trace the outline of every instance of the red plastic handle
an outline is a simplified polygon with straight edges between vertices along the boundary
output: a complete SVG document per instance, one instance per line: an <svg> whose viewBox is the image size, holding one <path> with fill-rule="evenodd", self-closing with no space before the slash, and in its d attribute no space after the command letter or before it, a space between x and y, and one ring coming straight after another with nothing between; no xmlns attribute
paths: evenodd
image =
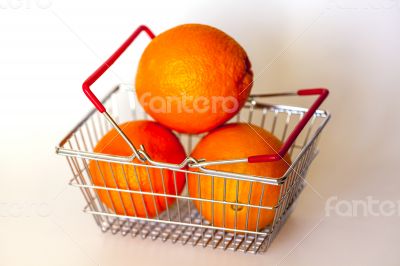
<svg viewBox="0 0 400 266"><path fill-rule="evenodd" d="M88 77L82 85L83 90L86 95L89 99L94 105L98 111L102 113L106 111L105 107L103 105L93 93L90 88L91 85L109 69L109 68L121 55L132 43L142 31L145 31L149 37L153 39L155 36L153 32L145 25L140 25L131 35L100 67L92 74Z"/></svg>
<svg viewBox="0 0 400 266"><path fill-rule="evenodd" d="M288 151L308 122L314 114L315 112L327 97L329 94L329 90L324 88L316 88L314 89L306 89L298 90L297 93L299 96L318 95L319 96L296 126L292 132L284 143L281 148L277 153L273 154L269 154L252 156L248 157L248 163L268 162L275 161L282 159Z"/></svg>

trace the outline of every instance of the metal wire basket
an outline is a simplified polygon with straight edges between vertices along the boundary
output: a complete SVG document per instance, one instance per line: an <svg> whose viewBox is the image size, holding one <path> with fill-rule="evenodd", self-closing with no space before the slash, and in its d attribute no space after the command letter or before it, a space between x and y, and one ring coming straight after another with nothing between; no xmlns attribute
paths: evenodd
<svg viewBox="0 0 400 266"><path fill-rule="evenodd" d="M140 26L127 40L97 71L84 82L83 87L85 93L93 103L99 112L94 109L64 138L56 148L56 153L66 157L73 174L70 184L80 189L86 202L84 212L92 215L95 221L102 231L154 239L169 240L195 246L211 247L253 253L262 253L266 250L293 208L294 203L305 184L304 180L309 166L317 154L317 143L321 132L329 120L330 116L327 111L317 110L328 94L327 89L316 89L300 90L294 93L251 95L242 110L231 120L255 124L266 129L284 141L282 148L274 154L257 155L246 158L234 158L222 161L200 161L196 158L189 157L179 165L153 161L146 152L145 147L138 149L132 144L118 125L123 122L142 119L150 119L139 104L133 88L127 85L118 85L100 102L89 88L116 60L143 30L153 39L154 35L146 26ZM135 169L140 168L157 169L161 172L172 171L175 177L177 173L183 173L188 184L189 174L194 174L199 178L205 176L223 179L223 182L237 182L235 195L238 195L239 181L246 181L251 187L260 186L261 195L257 205L249 198L248 202L242 202L223 199L219 200L200 196L191 198L186 187L180 195L176 191L174 195L161 191L124 188L116 186L99 186L94 184L89 168L91 162L105 162L122 167L129 165ZM166 199L175 198L176 202L154 217L140 217L135 215L119 214L112 208L107 207L100 199L98 192L100 190L110 193L128 193L152 198L159 197ZM206 166L217 164L254 163L281 160L286 153L290 154L293 162L282 177L276 178L239 174L212 170ZM217 226L202 217L201 209L195 208L193 200L202 204L221 205L225 208L246 210L246 228L241 228L223 226ZM125 157L99 153L93 151L97 142L112 128L116 129L132 149L132 155ZM309 109L283 105L266 104L265 99L269 97L291 95L320 95ZM257 223L266 210L275 212L273 222L265 228L248 229L249 209L255 210ZM203 135L177 134L188 155ZM276 204L268 206L262 203L265 192L270 186L279 187L279 197ZM190 171L183 167L199 168L198 172ZM146 171L151 185L151 171ZM140 159L139 163L133 162L134 158ZM227 194L225 185L223 195ZM210 184L214 190L214 181Z"/></svg>

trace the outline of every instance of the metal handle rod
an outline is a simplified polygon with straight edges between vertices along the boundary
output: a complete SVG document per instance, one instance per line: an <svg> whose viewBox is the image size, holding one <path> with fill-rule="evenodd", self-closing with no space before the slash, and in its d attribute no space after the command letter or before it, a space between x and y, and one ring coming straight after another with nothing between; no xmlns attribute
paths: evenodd
<svg viewBox="0 0 400 266"><path fill-rule="evenodd" d="M273 154L257 155L248 157L247 161L250 163L267 162L276 161L281 159L285 156L289 149L295 141L308 122L312 117L321 104L322 104L329 94L329 90L324 88L316 88L312 89L303 89L297 91L297 95L301 96L316 95L320 95L297 125L284 143L281 148L277 153Z"/></svg>
<svg viewBox="0 0 400 266"><path fill-rule="evenodd" d="M103 105L93 93L89 87L111 67L115 62L125 51L132 43L142 31L145 31L152 40L155 36L154 34L147 26L141 25L134 31L131 35L112 55L97 69L86 79L82 85L83 90L86 95L89 99L94 105L98 111L102 113L106 111L105 107Z"/></svg>
<svg viewBox="0 0 400 266"><path fill-rule="evenodd" d="M141 157L138 151L133 144L113 119L107 112L104 106L98 99L91 90L90 86L102 76L106 72L134 41L142 31L146 32L148 36L152 39L156 36L154 34L147 26L141 25L134 31L131 35L111 56L97 69L83 82L82 87L85 94L94 105L98 111L104 115L107 120L111 123L115 130L119 133L129 146L133 152L133 155L129 157L132 159L135 157L142 161L146 160Z"/></svg>
<svg viewBox="0 0 400 266"><path fill-rule="evenodd" d="M93 74L88 77L82 85L83 91L99 112L103 114L106 118L123 138L131 148L135 157L142 161L150 160L149 159L144 152L139 152L112 118L106 111L104 106L93 93L90 88L93 83L107 71L110 67L132 43L142 31L146 32L149 37L153 39L155 35L148 27L141 25L130 36ZM247 158L247 162L252 163L276 161L283 158L308 122L328 95L329 91L324 88L316 88L312 89L306 89L298 90L297 93L281 93L271 94L268 96L282 96L297 95L301 96L312 95L320 95L297 125L286 141L278 152L274 154L255 155ZM241 161L244 159L235 159L231 160L214 162L213 164L233 163L237 161ZM203 166L210 164L211 162L201 162ZM161 162L152 162L153 165ZM191 160L186 160L186 163L190 162ZM259 95L262 97L268 95ZM195 165L196 165L196 162L191 162Z"/></svg>

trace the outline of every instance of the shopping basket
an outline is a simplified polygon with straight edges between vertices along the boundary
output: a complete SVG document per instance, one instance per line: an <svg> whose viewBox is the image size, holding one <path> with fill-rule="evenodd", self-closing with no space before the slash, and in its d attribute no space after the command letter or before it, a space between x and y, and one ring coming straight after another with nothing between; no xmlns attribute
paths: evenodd
<svg viewBox="0 0 400 266"><path fill-rule="evenodd" d="M218 161L207 161L189 157L179 164L154 161L146 152L146 147L136 147L132 144L118 125L123 122L144 119L150 119L138 102L134 88L125 84L118 85L101 101L92 93L90 86L109 68L137 37L143 31L152 39L156 36L145 26L140 26L107 61L96 70L83 84L83 90L96 108L91 111L72 129L56 148L56 153L65 156L72 171L71 185L80 189L85 200L84 212L90 214L103 232L117 233L145 238L168 240L194 246L200 246L252 253L260 253L265 252L290 213L297 198L305 185L305 179L309 166L317 154L317 143L323 129L329 120L330 113L318 109L328 94L328 90L321 88L299 90L295 92L251 95L243 108L231 121L250 123L266 129L282 140L284 145L275 154L255 155L248 158L236 158ZM123 189L118 187L98 186L93 184L89 166L90 162L101 162L119 165L130 165L135 168L141 167L184 173L187 183L188 175L194 173L198 176L206 176L235 182L244 181L252 185L262 186L259 205L252 201L244 202L212 199L199 196L195 198L190 196L186 187L181 194L170 194L143 190ZM194 207L193 201L221 204L227 207L239 210L252 208L257 210L258 221L264 210L274 210L274 222L265 228L247 229L247 220L245 229L217 226L202 217L201 211ZM121 193L130 193L153 197L176 198L175 203L154 217L142 217L117 214L100 200L97 190ZM257 163L281 160L286 153L290 154L292 162L285 174L278 178L247 175L213 170L208 166L218 164ZM132 149L132 155L126 157L100 153L92 151L97 142L113 127ZM271 97L315 95L319 96L309 109L284 105L269 104L264 101ZM276 205L270 206L262 205L262 197L268 186L279 186L279 197ZM188 154L203 135L195 135L176 133ZM199 170L195 172L188 170L185 166ZM235 193L238 195L238 185ZM229 192L224 189L224 195ZM138 161L132 162L135 157Z"/></svg>

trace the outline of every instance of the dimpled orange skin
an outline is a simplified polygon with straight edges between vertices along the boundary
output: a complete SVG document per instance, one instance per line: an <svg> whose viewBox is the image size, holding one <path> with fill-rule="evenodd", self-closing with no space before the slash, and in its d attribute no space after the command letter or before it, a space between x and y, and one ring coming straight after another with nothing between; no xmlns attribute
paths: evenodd
<svg viewBox="0 0 400 266"><path fill-rule="evenodd" d="M173 172L168 170L163 170L163 172L159 169L136 166L98 161L90 161L89 168L93 184L97 186L129 190L150 192L175 195L175 184ZM135 146L144 145L146 151L153 160L171 163L180 163L184 160L186 156L183 148L176 136L168 129L158 123L150 121L134 121L122 124L120 127ZM175 198L170 197L145 195L134 193L111 191L96 189L100 199L112 212L123 215L152 218L164 211L168 205L174 204ZM124 156L132 155L132 151L119 134L114 129L109 132L99 141L94 149L95 152ZM178 195L180 194L185 184L185 177L183 173L177 172L175 176ZM163 186L163 180L164 178L165 192ZM133 162L139 163L136 158Z"/></svg>
<svg viewBox="0 0 400 266"><path fill-rule="evenodd" d="M249 181L239 181L231 179L226 179L226 195L224 200L224 178L220 178L214 177L214 197L212 197L212 177L206 176L191 174L188 179L188 183L189 193L191 197L224 201L233 202L229 204L214 203L214 219L212 222L212 203L204 201L194 201L195 206L199 211L201 206L201 215L215 226L235 229L235 215L237 212L236 225L236 229L253 231L264 228L273 222L275 211L243 206L235 206L237 194L235 190L239 184L238 203L249 204L250 186L251 192L250 204L259 206L262 199L262 206L275 206L278 202L280 186L266 185L262 193L263 185L255 182L251 185ZM238 158L246 158L253 155L269 154L277 152L282 144L275 136L261 128L256 126L242 123L235 123L226 125L211 132L198 143L191 156L198 159L203 158L207 160L220 160ZM286 171L291 163L290 158L287 154L283 160L265 163L244 163L207 166L211 169L236 173L275 178L281 177ZM246 228L246 220L248 214L248 223ZM224 219L224 205L225 207L225 222ZM257 224L257 218L259 214L259 221ZM201 188L199 196L199 184ZM190 170L197 171L195 168Z"/></svg>
<svg viewBox="0 0 400 266"><path fill-rule="evenodd" d="M251 90L253 78L250 62L243 48L232 38L220 30L209 26L198 24L185 24L171 29L155 37L146 48L140 60L136 77L136 90L139 101L147 112L156 120L167 127L183 133L199 133L208 131L224 123L234 116L244 104Z"/></svg>

